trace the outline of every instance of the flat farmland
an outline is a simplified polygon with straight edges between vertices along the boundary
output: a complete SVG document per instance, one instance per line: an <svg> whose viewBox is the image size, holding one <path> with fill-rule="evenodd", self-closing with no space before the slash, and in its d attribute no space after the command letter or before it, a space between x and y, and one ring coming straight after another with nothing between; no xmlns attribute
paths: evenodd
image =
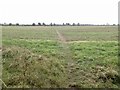
<svg viewBox="0 0 120 90"><path fill-rule="evenodd" d="M59 29L62 35L66 38L67 41L110 41L119 40L117 39L118 37L118 31L117 27L111 26L108 27L104 26L84 26L80 27L66 27L65 29L61 29L61 30Z"/></svg>
<svg viewBox="0 0 120 90"><path fill-rule="evenodd" d="M33 39L37 40L35 39L40 40L40 39L43 40L56 40L57 39L57 35L54 29L50 27L39 27L35 26L35 27L30 26L32 27L28 26L24 27L25 26L21 27L23 26L19 27L20 26L16 27L18 26L12 27L7 26L9 27L5 27L1 28L3 29L3 39Z"/></svg>
<svg viewBox="0 0 120 90"><path fill-rule="evenodd" d="M2 29L2 46L3 68L3 74L2 78L3 82L4 82L3 87L12 87L17 88L15 87L40 88L66 88L70 87L89 88L118 88L119 86L120 79L118 63L118 31L117 26L3 26Z"/></svg>
<svg viewBox="0 0 120 90"><path fill-rule="evenodd" d="M117 26L76 26L70 27L72 26L67 26L63 27L59 26L54 27L48 26L44 27L44 26L39 27L41 26L28 26L24 27L26 26L21 27L17 26L13 27L15 26L9 26L1 28L3 29L3 40L4 38L7 39L36 39L41 40L39 39L46 40L58 40L59 38L56 32L56 30L60 32L67 41L94 41L98 40L99 41L103 40L110 41L118 40L118 31Z"/></svg>

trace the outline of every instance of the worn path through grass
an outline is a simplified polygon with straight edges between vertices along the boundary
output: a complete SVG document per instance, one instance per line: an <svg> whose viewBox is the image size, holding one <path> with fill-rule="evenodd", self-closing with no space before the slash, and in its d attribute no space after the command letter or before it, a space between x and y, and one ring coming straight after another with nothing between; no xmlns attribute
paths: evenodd
<svg viewBox="0 0 120 90"><path fill-rule="evenodd" d="M68 44L70 43L67 43L66 38L58 31L60 30L56 30L56 32L60 41L61 45L62 45L65 58L66 62L67 62L66 71L68 76L68 80L69 84L68 82L68 87L74 87L75 83L74 77L73 79L75 73L74 70L75 67L79 67L78 66L74 60L73 61L73 56L69 46Z"/></svg>

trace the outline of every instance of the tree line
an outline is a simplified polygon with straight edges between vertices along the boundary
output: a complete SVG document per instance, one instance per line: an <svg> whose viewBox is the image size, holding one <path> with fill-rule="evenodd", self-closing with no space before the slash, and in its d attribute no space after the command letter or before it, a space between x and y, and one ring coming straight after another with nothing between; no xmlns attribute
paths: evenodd
<svg viewBox="0 0 120 90"><path fill-rule="evenodd" d="M69 24L71 23L64 23L60 24L52 23L48 24L44 23L39 23L35 24L37 23L27 24L22 24L16 23L17 24L8 23L10 24L3 23L5 24L0 24L0 26L116 26L118 24L111 24L113 25L107 24L96 25L94 24L85 24L75 23Z"/></svg>

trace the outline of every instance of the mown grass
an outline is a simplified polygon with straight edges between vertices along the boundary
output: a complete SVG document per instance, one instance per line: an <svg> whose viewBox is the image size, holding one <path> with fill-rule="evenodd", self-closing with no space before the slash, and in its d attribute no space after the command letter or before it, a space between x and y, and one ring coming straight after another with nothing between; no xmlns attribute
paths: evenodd
<svg viewBox="0 0 120 90"><path fill-rule="evenodd" d="M118 31L116 25L115 27L113 26L96 26L98 27L94 26L93 27L89 26L84 26L82 27L72 27L72 28L70 27L65 29L61 29L60 31L62 35L66 38L67 41L111 41L118 40Z"/></svg>
<svg viewBox="0 0 120 90"><path fill-rule="evenodd" d="M3 25L2 29L3 39L35 39L39 40L37 39L46 40L57 40L58 38L56 33L54 29L50 27L41 27L37 26L39 27L35 26L36 27L32 26L31 27L29 26L8 26L4 27Z"/></svg>
<svg viewBox="0 0 120 90"><path fill-rule="evenodd" d="M118 31L117 26L74 26L76 27L67 26L63 27L59 26L53 27L49 26L45 27L41 26L33 26L29 27L31 26L26 27L18 26L10 26L4 27L3 25L3 39L34 39L41 40L39 39L44 40L57 40L59 39L55 30L58 30L61 34L62 35L64 36L67 41L99 41L103 40L101 41L107 40L105 41L109 41L113 40L112 41L116 40L117 42L118 38Z"/></svg>

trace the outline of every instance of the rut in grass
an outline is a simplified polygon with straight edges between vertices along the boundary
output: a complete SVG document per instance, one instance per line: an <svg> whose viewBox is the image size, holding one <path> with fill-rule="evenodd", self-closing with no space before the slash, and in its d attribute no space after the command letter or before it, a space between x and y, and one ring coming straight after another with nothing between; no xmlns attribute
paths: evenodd
<svg viewBox="0 0 120 90"><path fill-rule="evenodd" d="M73 78L75 73L73 73L74 71L74 67L77 67L78 66L74 60L73 61L72 53L68 44L70 43L67 43L67 42L64 36L57 30L56 31L56 32L58 36L60 42L63 49L62 51L64 54L65 59L67 64L66 69L66 71L68 76L68 80L69 84L68 82L68 87L72 87L75 85L72 85L76 82L75 81Z"/></svg>

